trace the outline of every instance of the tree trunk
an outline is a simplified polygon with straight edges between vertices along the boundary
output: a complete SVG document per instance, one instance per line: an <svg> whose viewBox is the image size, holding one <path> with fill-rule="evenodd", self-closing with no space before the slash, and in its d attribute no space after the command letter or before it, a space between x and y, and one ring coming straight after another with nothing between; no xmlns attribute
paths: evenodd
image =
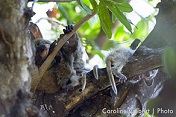
<svg viewBox="0 0 176 117"><path fill-rule="evenodd" d="M25 9L27 1L21 0L1 0L0 3L0 53L0 107L0 116L7 117L5 116L25 117L30 116L33 114L32 107L29 100L30 100L29 87L31 77L30 76L29 69L32 68L32 59L33 53L31 43L27 30L27 26L29 19L28 15Z"/></svg>

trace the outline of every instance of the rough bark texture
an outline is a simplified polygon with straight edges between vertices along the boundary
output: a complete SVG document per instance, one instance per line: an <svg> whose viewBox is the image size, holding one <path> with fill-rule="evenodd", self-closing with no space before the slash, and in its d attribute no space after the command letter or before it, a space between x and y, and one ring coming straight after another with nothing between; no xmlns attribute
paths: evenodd
<svg viewBox="0 0 176 117"><path fill-rule="evenodd" d="M1 0L0 3L0 52L0 106L0 116L6 117L7 116L22 117L27 116L31 116L33 108L30 103L29 84L30 79L29 66L31 63L31 61L33 54L31 47L31 41L28 37L26 28L29 20L27 14L23 11L25 11L26 3L28 1L18 0L11 0L9 1L5 0Z"/></svg>

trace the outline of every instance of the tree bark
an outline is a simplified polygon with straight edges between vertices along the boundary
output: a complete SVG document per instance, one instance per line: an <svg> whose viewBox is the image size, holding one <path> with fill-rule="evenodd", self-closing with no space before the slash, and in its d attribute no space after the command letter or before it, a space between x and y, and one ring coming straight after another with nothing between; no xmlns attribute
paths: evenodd
<svg viewBox="0 0 176 117"><path fill-rule="evenodd" d="M28 34L27 27L29 19L28 14L29 13L25 12L27 1L21 0L11 0L9 1L5 0L1 0L0 3L0 37L0 52L1 50L0 57L0 116L5 116L3 117L9 116L20 117L29 116L32 114L34 114L32 110L36 107L31 106L30 99L30 95L29 91L30 81L31 77L30 76L29 69L32 68L32 59L33 53L31 43L31 41Z"/></svg>

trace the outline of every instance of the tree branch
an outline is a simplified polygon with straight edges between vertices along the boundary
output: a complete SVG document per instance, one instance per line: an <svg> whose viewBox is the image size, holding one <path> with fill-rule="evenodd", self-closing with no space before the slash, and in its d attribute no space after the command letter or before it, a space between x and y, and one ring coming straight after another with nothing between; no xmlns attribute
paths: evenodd
<svg viewBox="0 0 176 117"><path fill-rule="evenodd" d="M163 50L164 49L152 49L144 46L140 46L130 60L127 64L127 65L123 67L123 70L122 70L124 74L128 77L132 77L139 74L143 73L147 71L155 69L163 66L162 64L161 57Z"/></svg>
<svg viewBox="0 0 176 117"><path fill-rule="evenodd" d="M45 17L47 18L44 17L42 18L41 18L34 23L37 24L38 23L42 20L48 20L55 23L55 24L60 25L64 27L67 27L61 22L59 22L59 21L52 18L49 18Z"/></svg>

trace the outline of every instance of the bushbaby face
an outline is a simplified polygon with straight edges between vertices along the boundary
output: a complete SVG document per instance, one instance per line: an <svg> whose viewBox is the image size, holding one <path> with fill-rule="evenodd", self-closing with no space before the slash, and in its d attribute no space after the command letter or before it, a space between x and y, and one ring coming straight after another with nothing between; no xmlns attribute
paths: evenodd
<svg viewBox="0 0 176 117"><path fill-rule="evenodd" d="M43 38L38 38L40 39L36 39L34 42L36 49L36 54L38 54L41 58L45 59L48 55L50 46L50 41L42 39Z"/></svg>

